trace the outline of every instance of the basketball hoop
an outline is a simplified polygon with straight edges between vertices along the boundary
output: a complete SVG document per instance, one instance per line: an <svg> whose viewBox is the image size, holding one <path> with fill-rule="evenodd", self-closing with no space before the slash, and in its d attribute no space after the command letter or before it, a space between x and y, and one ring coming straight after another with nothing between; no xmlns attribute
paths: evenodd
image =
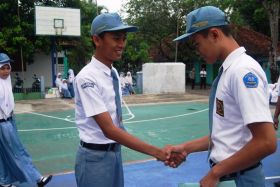
<svg viewBox="0 0 280 187"><path fill-rule="evenodd" d="M54 23L55 35L57 35L61 36L64 28L64 19L60 19L54 18Z"/></svg>
<svg viewBox="0 0 280 187"><path fill-rule="evenodd" d="M49 7L39 6L35 6L35 9L36 35L41 35L58 36L56 37L65 36L81 36L81 13L80 9L70 8Z"/></svg>

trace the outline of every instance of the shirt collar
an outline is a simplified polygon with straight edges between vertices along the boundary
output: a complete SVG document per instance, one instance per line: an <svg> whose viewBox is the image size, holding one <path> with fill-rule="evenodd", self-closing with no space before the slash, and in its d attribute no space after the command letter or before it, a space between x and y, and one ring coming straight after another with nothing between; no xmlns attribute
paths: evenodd
<svg viewBox="0 0 280 187"><path fill-rule="evenodd" d="M239 56L246 52L246 49L244 47L240 47L236 49L229 54L225 60L222 65L223 69L224 72L227 68L229 68L234 62L235 64L235 59Z"/></svg>
<svg viewBox="0 0 280 187"><path fill-rule="evenodd" d="M106 74L110 76L111 76L111 69L109 68L104 64L100 61L98 60L93 56L91 61L90 63L97 68L101 70Z"/></svg>

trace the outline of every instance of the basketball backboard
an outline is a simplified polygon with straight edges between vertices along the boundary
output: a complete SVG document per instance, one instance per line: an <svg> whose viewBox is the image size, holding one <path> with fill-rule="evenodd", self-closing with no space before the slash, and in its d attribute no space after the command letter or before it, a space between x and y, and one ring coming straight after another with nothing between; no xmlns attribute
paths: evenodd
<svg viewBox="0 0 280 187"><path fill-rule="evenodd" d="M80 14L80 9L68 8L47 7L41 6L35 6L35 15L36 35L38 35L69 36L80 36L81 34L80 21L81 23Z"/></svg>

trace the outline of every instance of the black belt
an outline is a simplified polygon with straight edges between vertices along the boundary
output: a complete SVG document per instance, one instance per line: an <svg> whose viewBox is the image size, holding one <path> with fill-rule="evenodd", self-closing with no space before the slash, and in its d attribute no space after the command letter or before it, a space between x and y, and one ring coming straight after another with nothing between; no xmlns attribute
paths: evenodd
<svg viewBox="0 0 280 187"><path fill-rule="evenodd" d="M12 117L8 117L7 119L0 119L0 124L2 122L6 122L12 120Z"/></svg>
<svg viewBox="0 0 280 187"><path fill-rule="evenodd" d="M80 145L85 148L93 150L106 151L114 151L115 147L116 147L117 143L101 144L85 143L87 142L80 141Z"/></svg>
<svg viewBox="0 0 280 187"><path fill-rule="evenodd" d="M259 162L255 164L254 165L244 169L238 172L233 173L229 174L226 175L221 177L220 180L220 181L224 181L233 180L239 175L237 174L242 175L247 171L249 171L256 168L261 165L261 162ZM215 163L210 159L209 161L210 163L210 167L213 167L217 164Z"/></svg>

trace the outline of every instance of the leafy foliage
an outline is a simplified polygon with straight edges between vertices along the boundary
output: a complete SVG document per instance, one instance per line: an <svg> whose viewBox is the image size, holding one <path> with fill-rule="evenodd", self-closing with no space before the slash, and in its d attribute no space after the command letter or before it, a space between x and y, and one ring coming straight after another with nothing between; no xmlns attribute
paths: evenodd
<svg viewBox="0 0 280 187"><path fill-rule="evenodd" d="M176 43L172 41L176 36L185 33L185 15L192 10L201 6L211 5L219 7L227 13L229 18L232 23L252 28L254 30L270 36L269 27L268 15L262 4L263 0L249 0L247 1L239 0L150 0L129 0L124 8L126 12L126 23L138 26L139 30L137 33L129 34L127 40L127 46L124 52L123 57L115 66L121 71L136 71L140 70L143 63L154 61L174 61L176 53ZM58 45L58 49L63 49L67 51L68 60L71 68L78 72L91 57L93 53L93 48L90 36L90 30L92 19L97 15L96 10L96 4L90 2L77 0L22 0L18 5L18 0L1 0L0 9L0 14L1 18L0 25L0 50L9 54L16 62L20 62L20 49L22 49L23 59L24 63L32 63L34 53L39 51L49 53L51 49L51 41L54 37L44 36L35 36L34 15L34 5L81 8L81 37L56 37L54 42ZM188 63L199 60L193 51L188 42L178 44L177 61ZM62 45L63 42L69 43L72 45ZM97 7L99 11L105 7ZM273 0L264 0L268 2Z"/></svg>

